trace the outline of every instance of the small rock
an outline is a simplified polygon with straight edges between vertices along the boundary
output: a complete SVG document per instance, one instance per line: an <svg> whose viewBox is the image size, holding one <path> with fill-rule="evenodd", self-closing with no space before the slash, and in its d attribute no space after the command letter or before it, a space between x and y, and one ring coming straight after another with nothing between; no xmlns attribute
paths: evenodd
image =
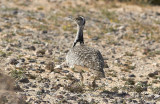
<svg viewBox="0 0 160 104"><path fill-rule="evenodd" d="M39 68L35 71L38 73L39 73L46 72L44 71L46 70Z"/></svg>
<svg viewBox="0 0 160 104"><path fill-rule="evenodd" d="M42 101L41 100L38 100L34 101L34 104L41 104ZM39 95L41 94L36 94ZM37 91L37 93L38 93L38 92Z"/></svg>
<svg viewBox="0 0 160 104"><path fill-rule="evenodd" d="M54 62L48 62L45 68L48 70L53 71L55 66Z"/></svg>
<svg viewBox="0 0 160 104"><path fill-rule="evenodd" d="M117 28L120 30L125 30L126 26L121 26Z"/></svg>
<svg viewBox="0 0 160 104"><path fill-rule="evenodd" d="M44 86L45 88L49 88L49 84L47 83L45 83Z"/></svg>
<svg viewBox="0 0 160 104"><path fill-rule="evenodd" d="M90 103L86 100L80 99L78 102L78 104L88 104Z"/></svg>
<svg viewBox="0 0 160 104"><path fill-rule="evenodd" d="M17 83L14 87L14 90L17 91L23 91L19 85Z"/></svg>
<svg viewBox="0 0 160 104"><path fill-rule="evenodd" d="M39 89L41 90L37 91L37 95L41 95L46 92L45 91L43 88L42 88Z"/></svg>
<svg viewBox="0 0 160 104"><path fill-rule="evenodd" d="M36 53L37 56L43 56L45 53L45 49L41 49L43 50L38 50Z"/></svg>
<svg viewBox="0 0 160 104"><path fill-rule="evenodd" d="M61 72L65 73L69 73L69 71L68 70L64 70Z"/></svg>
<svg viewBox="0 0 160 104"><path fill-rule="evenodd" d="M106 63L104 63L104 68L109 68L108 64Z"/></svg>
<svg viewBox="0 0 160 104"><path fill-rule="evenodd" d="M29 82L28 78L23 78L19 80L19 82L24 83L29 83Z"/></svg>
<svg viewBox="0 0 160 104"><path fill-rule="evenodd" d="M17 60L18 59L13 58L11 59L10 59L9 63L13 65L15 65L19 63Z"/></svg>
<svg viewBox="0 0 160 104"><path fill-rule="evenodd" d="M45 54L45 50L43 49L36 52L39 54L45 55L43 54Z"/></svg>
<svg viewBox="0 0 160 104"><path fill-rule="evenodd" d="M152 50L148 48L146 48L143 50L143 54L146 55Z"/></svg>
<svg viewBox="0 0 160 104"><path fill-rule="evenodd" d="M115 49L112 48L111 50L113 54L117 54L116 53Z"/></svg>
<svg viewBox="0 0 160 104"><path fill-rule="evenodd" d="M114 63L116 64L120 64L121 62L119 58L118 58L116 59L115 59Z"/></svg>
<svg viewBox="0 0 160 104"><path fill-rule="evenodd" d="M156 12L156 15L159 16L160 16L160 12Z"/></svg>
<svg viewBox="0 0 160 104"><path fill-rule="evenodd" d="M154 71L156 72L150 73L147 75L150 77L155 77L153 76L158 75L159 71Z"/></svg>
<svg viewBox="0 0 160 104"><path fill-rule="evenodd" d="M107 104L108 104L108 100L107 99L103 99L103 101Z"/></svg>
<svg viewBox="0 0 160 104"><path fill-rule="evenodd" d="M130 77L137 77L133 74L132 74L130 75L128 76Z"/></svg>
<svg viewBox="0 0 160 104"><path fill-rule="evenodd" d="M136 104L139 102L136 100L132 100L133 103Z"/></svg>
<svg viewBox="0 0 160 104"><path fill-rule="evenodd" d="M124 100L122 99L118 99L117 102L119 104L123 104Z"/></svg>
<svg viewBox="0 0 160 104"><path fill-rule="evenodd" d="M142 19L147 19L147 14L145 13L144 12L141 16Z"/></svg>
<svg viewBox="0 0 160 104"><path fill-rule="evenodd" d="M61 71L62 67L61 65L57 65L56 64L55 69L60 69Z"/></svg>
<svg viewBox="0 0 160 104"><path fill-rule="evenodd" d="M16 63L16 68L20 68L18 69L22 68L22 63L18 63L17 65Z"/></svg>
<svg viewBox="0 0 160 104"><path fill-rule="evenodd" d="M59 99L63 99L64 98L63 95L57 95L56 97Z"/></svg>
<svg viewBox="0 0 160 104"><path fill-rule="evenodd" d="M154 97L154 95L152 93L151 95L147 95L148 100L149 99L153 99Z"/></svg>
<svg viewBox="0 0 160 104"><path fill-rule="evenodd" d="M23 58L19 60L21 61L21 63L25 62L25 59Z"/></svg>
<svg viewBox="0 0 160 104"><path fill-rule="evenodd" d="M93 37L92 40L96 41L100 38L96 36L97 37Z"/></svg>
<svg viewBox="0 0 160 104"><path fill-rule="evenodd" d="M49 32L47 30L43 30L42 33L45 34Z"/></svg>
<svg viewBox="0 0 160 104"><path fill-rule="evenodd" d="M46 54L51 55L54 53L52 51L54 50L50 49L46 51Z"/></svg>
<svg viewBox="0 0 160 104"><path fill-rule="evenodd" d="M28 49L31 50L35 51L36 50L35 46L29 46Z"/></svg>
<svg viewBox="0 0 160 104"><path fill-rule="evenodd" d="M45 64L45 61L41 61L40 64Z"/></svg>
<svg viewBox="0 0 160 104"><path fill-rule="evenodd" d="M5 52L0 52L0 57L6 57L7 56Z"/></svg>
<svg viewBox="0 0 160 104"><path fill-rule="evenodd" d="M36 88L37 86L38 85L34 84L30 86L33 88Z"/></svg>
<svg viewBox="0 0 160 104"><path fill-rule="evenodd" d="M8 45L7 44L6 51L11 51L11 47L12 46Z"/></svg>
<svg viewBox="0 0 160 104"><path fill-rule="evenodd" d="M14 10L13 13L14 15L18 14L18 10Z"/></svg>
<svg viewBox="0 0 160 104"><path fill-rule="evenodd" d="M68 66L66 62L64 62L61 64L61 68L62 67L68 68Z"/></svg>
<svg viewBox="0 0 160 104"><path fill-rule="evenodd" d="M142 84L147 85L148 81L141 81Z"/></svg>
<svg viewBox="0 0 160 104"><path fill-rule="evenodd" d="M77 99L77 97L75 96L69 96L71 95L67 96L67 100L72 100L76 101Z"/></svg>
<svg viewBox="0 0 160 104"><path fill-rule="evenodd" d="M112 35L112 33L107 33L104 35Z"/></svg>
<svg viewBox="0 0 160 104"><path fill-rule="evenodd" d="M36 62L36 60L34 59L30 59L29 62L32 63Z"/></svg>
<svg viewBox="0 0 160 104"><path fill-rule="evenodd" d="M160 95L156 94L154 96L154 100L159 99L160 99Z"/></svg>

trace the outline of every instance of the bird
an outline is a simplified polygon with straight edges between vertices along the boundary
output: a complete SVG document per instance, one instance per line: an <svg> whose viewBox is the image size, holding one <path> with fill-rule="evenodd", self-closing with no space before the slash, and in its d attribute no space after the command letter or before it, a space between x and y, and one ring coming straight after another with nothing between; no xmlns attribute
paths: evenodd
<svg viewBox="0 0 160 104"><path fill-rule="evenodd" d="M73 19L76 23L77 25L77 34L74 41L72 46L69 50L66 56L66 61L69 67L72 68L78 68L82 70L80 73L80 74L83 80L83 77L81 72L83 72L83 70L89 69L89 71L96 71L96 75L95 76L94 81L100 78L105 78L105 74L103 69L104 67L104 60L102 55L99 50L96 49L88 46L84 44L83 31L86 21L84 17L83 16L79 16ZM79 42L81 44L76 44Z"/></svg>

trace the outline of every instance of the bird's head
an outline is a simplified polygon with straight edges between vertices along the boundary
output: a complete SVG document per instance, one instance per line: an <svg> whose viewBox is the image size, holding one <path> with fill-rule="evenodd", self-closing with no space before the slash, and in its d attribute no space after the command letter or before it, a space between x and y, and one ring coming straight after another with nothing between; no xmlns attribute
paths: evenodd
<svg viewBox="0 0 160 104"><path fill-rule="evenodd" d="M84 27L85 23L85 18L82 16L78 16L78 17L74 19L79 27Z"/></svg>

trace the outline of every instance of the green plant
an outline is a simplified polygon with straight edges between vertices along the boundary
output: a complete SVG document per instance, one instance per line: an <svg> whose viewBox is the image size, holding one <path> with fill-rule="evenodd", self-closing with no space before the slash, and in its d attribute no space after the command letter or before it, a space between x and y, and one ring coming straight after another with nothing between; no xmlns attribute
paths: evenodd
<svg viewBox="0 0 160 104"><path fill-rule="evenodd" d="M81 84L77 82L73 83L74 84L64 86L65 89L73 93L82 93L86 90L84 90L84 85Z"/></svg>
<svg viewBox="0 0 160 104"><path fill-rule="evenodd" d="M156 94L160 94L160 87L154 87L156 88L151 88L152 92Z"/></svg>
<svg viewBox="0 0 160 104"><path fill-rule="evenodd" d="M15 70L17 69L13 70L10 72L12 77L15 78L19 79L20 78L21 78L25 75L22 69L20 70Z"/></svg>
<svg viewBox="0 0 160 104"><path fill-rule="evenodd" d="M135 92L140 93L144 91L147 86L147 84L141 82L137 82L134 87L134 91L137 91Z"/></svg>
<svg viewBox="0 0 160 104"><path fill-rule="evenodd" d="M118 87L114 87L110 89L112 90L110 91L117 92L118 92L119 88Z"/></svg>
<svg viewBox="0 0 160 104"><path fill-rule="evenodd" d="M125 56L133 56L135 55L131 52L125 52Z"/></svg>
<svg viewBox="0 0 160 104"><path fill-rule="evenodd" d="M126 81L125 84L128 85L134 85L135 83L134 79L133 78L129 78L124 81Z"/></svg>

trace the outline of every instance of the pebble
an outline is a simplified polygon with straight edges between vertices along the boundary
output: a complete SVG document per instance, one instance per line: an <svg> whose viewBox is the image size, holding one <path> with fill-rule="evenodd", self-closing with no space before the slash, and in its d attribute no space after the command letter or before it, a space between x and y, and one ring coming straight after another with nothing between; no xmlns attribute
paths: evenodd
<svg viewBox="0 0 160 104"><path fill-rule="evenodd" d="M123 104L124 100L122 99L118 99L117 102L119 104Z"/></svg>
<svg viewBox="0 0 160 104"><path fill-rule="evenodd" d="M55 69L59 69L62 70L62 66L61 65L57 65L56 64Z"/></svg>
<svg viewBox="0 0 160 104"><path fill-rule="evenodd" d="M137 77L133 74L130 74L129 77Z"/></svg>
<svg viewBox="0 0 160 104"><path fill-rule="evenodd" d="M7 45L6 50L7 51L11 51L12 49L10 45Z"/></svg>
<svg viewBox="0 0 160 104"><path fill-rule="evenodd" d="M99 38L100 37L93 37L92 40L97 41Z"/></svg>
<svg viewBox="0 0 160 104"><path fill-rule="evenodd" d="M20 63L26 62L25 61L25 60L26 59L22 58L20 59Z"/></svg>
<svg viewBox="0 0 160 104"><path fill-rule="evenodd" d="M152 94L148 95L147 96L148 99L153 99L155 96Z"/></svg>
<svg viewBox="0 0 160 104"><path fill-rule="evenodd" d="M49 83L45 83L44 86L45 88L49 88Z"/></svg>
<svg viewBox="0 0 160 104"><path fill-rule="evenodd" d="M49 62L47 63L45 68L48 70L53 71L55 66L54 62Z"/></svg>
<svg viewBox="0 0 160 104"><path fill-rule="evenodd" d="M68 95L67 98L67 100L77 100L77 97L76 96L72 96Z"/></svg>
<svg viewBox="0 0 160 104"><path fill-rule="evenodd" d="M147 75L150 77L155 77L153 76L158 75L159 71L154 71L156 72L150 73Z"/></svg>
<svg viewBox="0 0 160 104"><path fill-rule="evenodd" d="M69 73L69 71L68 70L64 70L61 72L65 73Z"/></svg>
<svg viewBox="0 0 160 104"><path fill-rule="evenodd" d="M40 64L45 64L45 61L41 61Z"/></svg>
<svg viewBox="0 0 160 104"><path fill-rule="evenodd" d="M16 68L20 68L18 69L22 68L22 63L18 63L17 65L16 63Z"/></svg>
<svg viewBox="0 0 160 104"><path fill-rule="evenodd" d="M35 51L36 50L35 46L29 46L28 49L31 50Z"/></svg>
<svg viewBox="0 0 160 104"><path fill-rule="evenodd" d="M36 59L30 59L29 62L31 63L35 63L36 61Z"/></svg>
<svg viewBox="0 0 160 104"><path fill-rule="evenodd" d="M40 49L42 50L38 50L36 53L37 57L43 57L43 56L45 53L46 52L45 49Z"/></svg>
<svg viewBox="0 0 160 104"><path fill-rule="evenodd" d="M63 99L64 98L63 95L57 95L56 97L59 99Z"/></svg>
<svg viewBox="0 0 160 104"><path fill-rule="evenodd" d="M88 104L90 103L86 100L80 99L78 102L78 104Z"/></svg>
<svg viewBox="0 0 160 104"><path fill-rule="evenodd" d="M115 59L114 63L116 64L120 64L121 62L119 58L118 58L116 59Z"/></svg>
<svg viewBox="0 0 160 104"><path fill-rule="evenodd" d="M19 82L24 83L29 83L29 82L28 78L23 78L19 80Z"/></svg>
<svg viewBox="0 0 160 104"><path fill-rule="evenodd" d="M118 27L119 30L125 30L126 26L122 25L123 26Z"/></svg>
<svg viewBox="0 0 160 104"><path fill-rule="evenodd" d="M42 33L45 34L49 32L47 30L43 30Z"/></svg>
<svg viewBox="0 0 160 104"><path fill-rule="evenodd" d="M13 58L11 59L10 59L9 63L13 65L15 65L19 63L17 59Z"/></svg>
<svg viewBox="0 0 160 104"><path fill-rule="evenodd" d="M154 96L154 100L160 99L160 95L156 94Z"/></svg>

